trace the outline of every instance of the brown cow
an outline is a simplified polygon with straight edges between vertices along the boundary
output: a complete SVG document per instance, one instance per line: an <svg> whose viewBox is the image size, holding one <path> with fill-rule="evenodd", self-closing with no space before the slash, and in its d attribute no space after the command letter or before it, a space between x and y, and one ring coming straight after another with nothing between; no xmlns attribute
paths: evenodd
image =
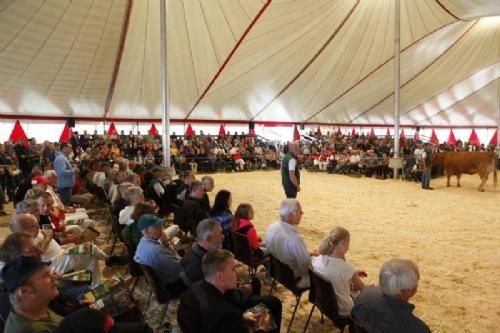
<svg viewBox="0 0 500 333"><path fill-rule="evenodd" d="M497 184L496 155L492 152L445 152L443 153L436 153L432 155L432 165L443 165L447 176L447 186L450 187L450 178L453 174L457 177L457 187L460 187L460 180L461 174L470 174L470 175L478 173L482 181L479 187L479 191L483 192L485 184L490 174L493 170L494 188Z"/></svg>

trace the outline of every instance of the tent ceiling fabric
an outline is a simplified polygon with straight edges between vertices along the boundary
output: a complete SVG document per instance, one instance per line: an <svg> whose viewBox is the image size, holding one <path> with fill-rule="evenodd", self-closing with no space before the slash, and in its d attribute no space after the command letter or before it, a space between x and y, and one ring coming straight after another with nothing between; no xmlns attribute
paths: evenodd
<svg viewBox="0 0 500 333"><path fill-rule="evenodd" d="M168 70L171 117L175 119L198 120L217 120L367 124L393 124L393 72L394 0L217 0L168 0ZM160 51L159 0L0 0L0 115L68 116L143 119L160 118ZM482 0L401 0L401 100L402 124L484 126L495 126L500 68L500 1ZM126 31L122 53L120 52L121 38ZM118 67L116 85L112 75ZM130 18L126 9L131 4ZM110 108L105 112L107 100Z"/></svg>
<svg viewBox="0 0 500 333"><path fill-rule="evenodd" d="M1 0L0 8L0 112L5 113L50 116L102 116L104 105L109 88L117 52L119 39L115 37L120 35L126 1L102 0L97 1L85 0L74 1L50 0Z"/></svg>

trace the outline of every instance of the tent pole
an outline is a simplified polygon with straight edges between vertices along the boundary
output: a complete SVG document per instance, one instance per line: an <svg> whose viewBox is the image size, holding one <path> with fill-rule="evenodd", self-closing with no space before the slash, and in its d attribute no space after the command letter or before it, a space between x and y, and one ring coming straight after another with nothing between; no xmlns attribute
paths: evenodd
<svg viewBox="0 0 500 333"><path fill-rule="evenodd" d="M167 56L167 0L160 0L160 28L161 72L161 102L162 124L163 131L162 140L163 164L164 167L170 167L170 146L169 123L169 111L168 88Z"/></svg>
<svg viewBox="0 0 500 333"><path fill-rule="evenodd" d="M497 106L497 147L497 151L500 151L500 78L497 78L497 97L498 101Z"/></svg>
<svg viewBox="0 0 500 333"><path fill-rule="evenodd" d="M400 0L395 0L395 15L394 38L394 52L395 56L394 67L394 130L394 158L399 158L399 152L400 148L399 139L400 117ZM394 179L399 179L399 169L394 167Z"/></svg>

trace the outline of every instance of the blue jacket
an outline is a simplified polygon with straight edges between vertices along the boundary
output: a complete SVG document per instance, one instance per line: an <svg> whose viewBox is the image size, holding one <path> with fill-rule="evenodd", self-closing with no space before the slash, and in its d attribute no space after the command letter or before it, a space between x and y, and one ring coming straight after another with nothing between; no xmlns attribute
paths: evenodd
<svg viewBox="0 0 500 333"><path fill-rule="evenodd" d="M61 152L57 152L56 157L54 163L54 169L57 175L57 188L69 188L74 186L75 182L75 173L69 161L65 155Z"/></svg>

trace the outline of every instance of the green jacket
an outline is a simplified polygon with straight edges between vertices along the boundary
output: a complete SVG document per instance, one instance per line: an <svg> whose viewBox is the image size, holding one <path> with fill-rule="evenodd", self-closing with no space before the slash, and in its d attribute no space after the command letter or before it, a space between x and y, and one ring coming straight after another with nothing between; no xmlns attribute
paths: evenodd
<svg viewBox="0 0 500 333"><path fill-rule="evenodd" d="M296 159L289 151L285 156L282 162L281 172L282 178L282 184L284 188L290 188L294 189L295 185L290 181L289 170L289 161L293 159ZM300 173L299 168L297 163L295 170L295 175L300 185Z"/></svg>

